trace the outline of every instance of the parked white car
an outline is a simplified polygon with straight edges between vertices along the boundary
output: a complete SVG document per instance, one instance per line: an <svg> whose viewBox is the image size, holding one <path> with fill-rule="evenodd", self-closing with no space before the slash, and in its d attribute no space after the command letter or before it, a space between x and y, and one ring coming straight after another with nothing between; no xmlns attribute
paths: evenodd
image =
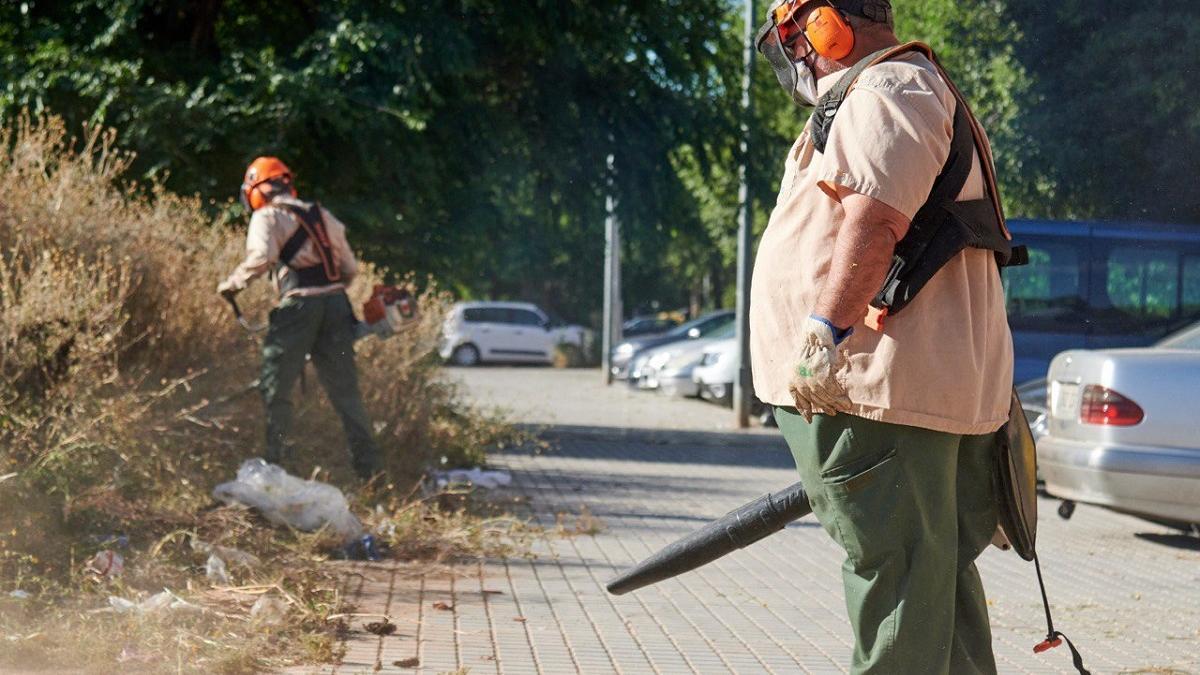
<svg viewBox="0 0 1200 675"><path fill-rule="evenodd" d="M738 344L735 337L715 341L707 346L703 353L699 364L693 371L693 378L700 397L725 405L731 405L733 385L738 374L739 364Z"/></svg>
<svg viewBox="0 0 1200 675"><path fill-rule="evenodd" d="M724 340L734 333L734 324L729 324L711 333L710 337L699 338L671 343L645 351L645 363L639 365L636 379L631 379L639 388L658 389L669 396L680 397L695 397L699 395L699 389L693 378L694 369L698 366L705 351L715 341Z"/></svg>
<svg viewBox="0 0 1200 675"><path fill-rule="evenodd" d="M586 329L578 325L554 326L548 314L532 303L508 302L463 302L453 305L445 321L439 353L442 358L455 365L470 366L485 362L525 362L548 363L552 360L555 348L558 344L572 344L583 348Z"/></svg>
<svg viewBox="0 0 1200 675"><path fill-rule="evenodd" d="M1049 369L1048 434L1038 441L1039 468L1049 494L1066 500L1059 515L1069 517L1075 501L1095 504L1150 518L1186 524L1200 524L1200 437L1197 433L1197 412L1200 408L1200 324L1151 348L1065 351L1054 358Z"/></svg>

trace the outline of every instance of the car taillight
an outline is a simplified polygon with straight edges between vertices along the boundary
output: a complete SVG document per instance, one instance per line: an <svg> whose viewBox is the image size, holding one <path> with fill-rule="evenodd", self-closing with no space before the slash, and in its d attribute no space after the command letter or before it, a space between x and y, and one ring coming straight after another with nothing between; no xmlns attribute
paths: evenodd
<svg viewBox="0 0 1200 675"><path fill-rule="evenodd" d="M1088 385L1083 389L1080 406L1080 419L1081 423L1115 426L1130 426L1138 424L1144 419L1144 411L1135 402L1108 388L1098 385Z"/></svg>

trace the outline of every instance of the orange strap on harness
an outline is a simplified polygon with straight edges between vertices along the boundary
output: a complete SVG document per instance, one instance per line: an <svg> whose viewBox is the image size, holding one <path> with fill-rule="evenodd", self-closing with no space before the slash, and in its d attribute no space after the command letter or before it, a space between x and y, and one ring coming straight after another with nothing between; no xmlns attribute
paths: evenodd
<svg viewBox="0 0 1200 675"><path fill-rule="evenodd" d="M869 305L867 313L863 321L867 327L878 332L882 332L884 327L884 320L888 313L888 307L879 308Z"/></svg>
<svg viewBox="0 0 1200 675"><path fill-rule="evenodd" d="M279 256L280 261L294 271L296 280L300 287L322 286L341 281L342 275L335 259L332 247L319 204L314 203L306 207L297 205L276 203L294 215L299 224L298 230L282 245ZM292 265L291 261L299 252L305 243L311 240L320 260L320 264L299 268Z"/></svg>

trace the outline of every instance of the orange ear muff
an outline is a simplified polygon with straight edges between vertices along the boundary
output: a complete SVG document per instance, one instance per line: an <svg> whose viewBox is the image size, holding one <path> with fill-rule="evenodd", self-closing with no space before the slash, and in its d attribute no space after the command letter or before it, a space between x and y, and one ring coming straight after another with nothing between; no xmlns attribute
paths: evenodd
<svg viewBox="0 0 1200 675"><path fill-rule="evenodd" d="M265 206L268 202L267 196L263 192L260 187L265 180L249 187L243 186L243 206L247 207L250 211L254 211ZM294 185L288 177L286 180L290 195L295 198L298 194Z"/></svg>
<svg viewBox="0 0 1200 675"><path fill-rule="evenodd" d="M266 205L267 201L259 186L255 184L248 192L248 200L252 210L257 210Z"/></svg>
<svg viewBox="0 0 1200 675"><path fill-rule="evenodd" d="M823 6L818 8L809 16L805 29L805 34L816 52L822 56L835 61L846 57L854 48L854 32L838 10L830 6Z"/></svg>

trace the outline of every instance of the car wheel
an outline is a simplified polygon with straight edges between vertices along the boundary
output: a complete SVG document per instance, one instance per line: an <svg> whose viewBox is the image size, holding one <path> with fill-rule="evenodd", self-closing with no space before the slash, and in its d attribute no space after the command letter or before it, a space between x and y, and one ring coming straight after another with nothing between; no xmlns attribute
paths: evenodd
<svg viewBox="0 0 1200 675"><path fill-rule="evenodd" d="M456 348L453 352L450 360L454 365L468 367L480 364L480 355L479 350L473 345L467 343Z"/></svg>

